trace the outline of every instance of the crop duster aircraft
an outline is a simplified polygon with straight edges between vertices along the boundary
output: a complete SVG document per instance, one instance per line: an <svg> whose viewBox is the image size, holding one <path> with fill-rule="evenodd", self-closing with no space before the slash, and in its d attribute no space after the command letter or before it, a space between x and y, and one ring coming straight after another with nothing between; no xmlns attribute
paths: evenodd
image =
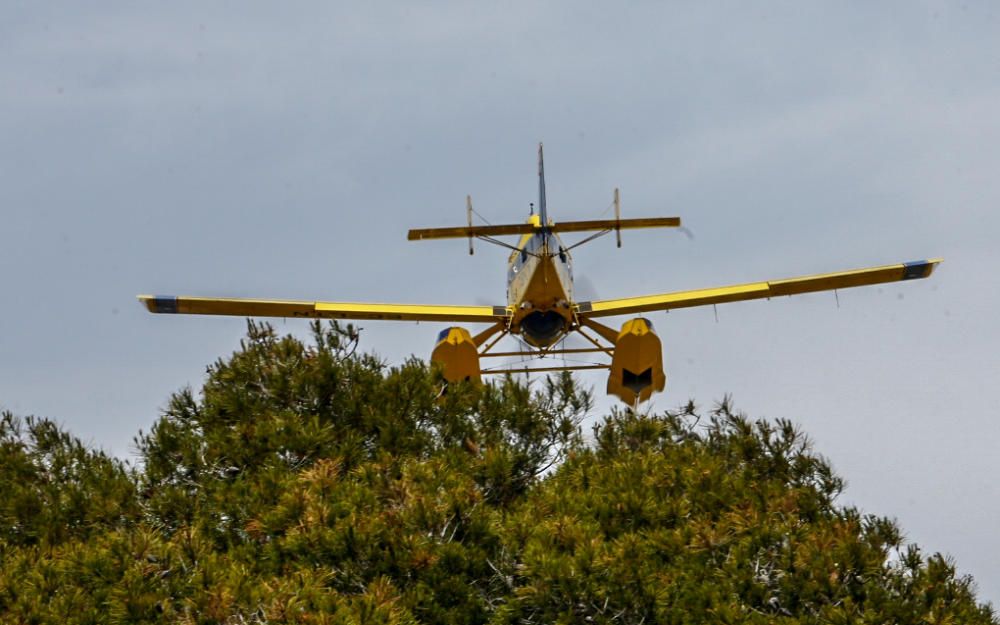
<svg viewBox="0 0 1000 625"><path fill-rule="evenodd" d="M547 214L542 146L538 145L539 207L525 223L501 225L473 225L471 198L467 198L467 226L409 230L408 240L467 238L472 255L474 238L509 248L506 304L461 306L233 299L180 296L138 295L150 312L265 317L285 317L478 323L489 325L476 333L455 325L440 331L430 359L441 366L446 381L479 380L483 374L535 372L592 369L608 369L607 392L634 406L665 388L661 343L650 320L641 313L839 289L929 277L941 259L931 259L839 272L695 290L595 301L580 301L574 296L571 250L602 235L614 232L621 247L621 230L640 228L679 227L682 221L676 217L621 219L618 189L614 193L615 218L584 221L552 222ZM482 360L497 357L537 357L588 354L606 362L530 368L522 366L483 367ZM522 351L494 350L500 340L510 334L522 341ZM572 333L584 337L587 347L566 349L563 340ZM621 315L635 315L616 329L597 320ZM595 233L571 245L564 243L560 235L582 232ZM503 236L518 236L520 240L513 244L495 238Z"/></svg>

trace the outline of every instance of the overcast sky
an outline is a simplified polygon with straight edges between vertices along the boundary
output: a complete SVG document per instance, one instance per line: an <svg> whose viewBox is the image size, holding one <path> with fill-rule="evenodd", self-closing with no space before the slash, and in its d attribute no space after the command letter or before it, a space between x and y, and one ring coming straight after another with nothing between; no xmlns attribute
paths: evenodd
<svg viewBox="0 0 1000 625"><path fill-rule="evenodd" d="M992 2L772 3L475 3L100 3L3 1L0 13L0 408L54 418L88 443L134 461L132 436L153 424L172 391L201 384L206 365L236 349L246 327L243 319L151 316L134 301L137 293L431 303L504 303L505 253L483 245L469 258L463 241L407 243L407 228L463 224L465 194L492 223L522 220L536 192L535 144L545 141L549 213L556 220L597 218L620 185L625 216L681 215L694 238L672 231L626 232L621 251L607 238L576 251L580 289L607 298L776 278L941 256L946 260L930 280L851 290L830 294L719 306L653 315L664 344L668 388L652 402L657 411L693 400L708 408L727 393L752 417L786 417L801 425L850 485L841 502L898 519L909 540L955 557L960 572L975 575L984 600L1000 601L1000 473L996 269L1000 264L1000 4ZM439 324L363 323L363 347L396 364L410 354L429 355ZM307 322L289 320L277 328L307 337ZM580 378L600 392L605 380L587 374Z"/></svg>

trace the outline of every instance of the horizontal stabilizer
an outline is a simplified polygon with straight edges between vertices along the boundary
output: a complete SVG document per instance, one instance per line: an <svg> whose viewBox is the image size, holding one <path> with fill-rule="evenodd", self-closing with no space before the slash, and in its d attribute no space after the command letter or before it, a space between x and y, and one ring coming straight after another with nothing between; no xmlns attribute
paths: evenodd
<svg viewBox="0 0 1000 625"><path fill-rule="evenodd" d="M408 232L408 240L475 237L531 234L543 230L542 226L529 223L516 224L472 226L441 228L413 229ZM643 218L573 221L550 224L546 231L558 233L666 227L679 227L681 223L680 217L657 217L655 218Z"/></svg>
<svg viewBox="0 0 1000 625"><path fill-rule="evenodd" d="M455 238L533 234L537 229L532 223L522 223L520 224L469 226L440 228L412 229L408 231L407 239L412 241L417 240L432 239Z"/></svg>
<svg viewBox="0 0 1000 625"><path fill-rule="evenodd" d="M642 218L576 221L570 222L557 223L550 228L551 231L560 233L569 232L633 229L667 227L681 227L681 221L679 217L657 217L653 218Z"/></svg>

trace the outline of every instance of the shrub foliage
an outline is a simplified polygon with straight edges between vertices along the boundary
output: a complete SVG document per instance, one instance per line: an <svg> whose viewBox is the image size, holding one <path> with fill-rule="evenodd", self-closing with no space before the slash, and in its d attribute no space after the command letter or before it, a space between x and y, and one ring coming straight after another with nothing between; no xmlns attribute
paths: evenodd
<svg viewBox="0 0 1000 625"><path fill-rule="evenodd" d="M790 422L751 421L724 402L707 412L689 406L655 416L615 410L584 436L580 428L592 402L568 375L525 384L509 379L483 386L443 386L439 373L416 359L391 369L372 356L355 354L357 335L351 327L314 324L311 344L251 322L238 352L210 366L202 390L177 392L150 432L137 435L137 469L89 448L48 420L1 415L0 439L0 621L18 623L617 623L997 623L991 607L977 602L970 577L958 576L951 560L906 543L896 523L836 504L843 483Z"/></svg>

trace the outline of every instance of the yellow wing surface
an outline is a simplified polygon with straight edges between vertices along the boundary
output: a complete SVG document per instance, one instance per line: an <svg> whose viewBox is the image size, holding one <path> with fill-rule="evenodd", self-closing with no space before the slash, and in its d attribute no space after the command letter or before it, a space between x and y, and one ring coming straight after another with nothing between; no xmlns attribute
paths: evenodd
<svg viewBox="0 0 1000 625"><path fill-rule="evenodd" d="M698 306L832 290L929 277L941 259L937 258L905 263L831 273L705 289L591 302L580 302L577 306L577 313L586 317L596 317L620 315Z"/></svg>
<svg viewBox="0 0 1000 625"><path fill-rule="evenodd" d="M514 224L414 229L408 231L407 240L419 240L430 239L532 234L543 229L541 224L524 223ZM659 217L655 218L641 218L576 221L549 224L547 230L557 233L648 228L665 227L679 227L681 223L680 217Z"/></svg>
<svg viewBox="0 0 1000 625"><path fill-rule="evenodd" d="M323 318L361 320L448 321L481 322L494 322L507 318L506 308L502 306L468 306L325 302L213 298L181 296L141 295L137 297L152 313L198 314L261 317Z"/></svg>

